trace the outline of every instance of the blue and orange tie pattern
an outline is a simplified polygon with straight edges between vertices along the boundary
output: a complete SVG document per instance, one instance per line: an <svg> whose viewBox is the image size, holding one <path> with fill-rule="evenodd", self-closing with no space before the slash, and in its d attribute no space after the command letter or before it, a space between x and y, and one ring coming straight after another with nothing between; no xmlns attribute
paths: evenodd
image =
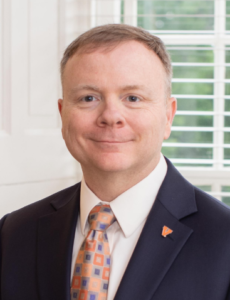
<svg viewBox="0 0 230 300"><path fill-rule="evenodd" d="M106 230L116 219L109 205L97 205L90 212L88 219L90 226L90 230L86 238L82 244L76 260L71 289L71 300L107 300L107 295L109 282L110 268L110 250Z"/></svg>

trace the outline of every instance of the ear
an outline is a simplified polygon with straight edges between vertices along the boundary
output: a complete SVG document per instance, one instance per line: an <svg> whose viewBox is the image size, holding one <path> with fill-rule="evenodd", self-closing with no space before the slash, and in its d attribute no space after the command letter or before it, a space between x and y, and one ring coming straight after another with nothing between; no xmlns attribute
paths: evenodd
<svg viewBox="0 0 230 300"><path fill-rule="evenodd" d="M167 117L167 121L165 129L164 140L168 139L171 133L171 126L173 122L174 117L176 113L177 107L177 102L176 98L172 97L171 98L167 100L167 105L166 103L167 109L166 107L167 113L166 111Z"/></svg>
<svg viewBox="0 0 230 300"><path fill-rule="evenodd" d="M63 103L63 99L59 99L58 102L58 109L62 120L62 115ZM62 130L61 128L62 134L62 136L64 140L63 131L63 124L62 126Z"/></svg>
<svg viewBox="0 0 230 300"><path fill-rule="evenodd" d="M63 99L59 99L58 102L58 108L60 115L61 117L62 115L63 101Z"/></svg>

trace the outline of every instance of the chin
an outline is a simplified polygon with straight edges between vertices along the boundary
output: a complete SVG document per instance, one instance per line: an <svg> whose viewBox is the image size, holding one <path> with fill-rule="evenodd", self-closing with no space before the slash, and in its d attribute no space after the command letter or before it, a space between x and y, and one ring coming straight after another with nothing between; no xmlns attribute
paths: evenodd
<svg viewBox="0 0 230 300"><path fill-rule="evenodd" d="M130 155L129 155L122 153L95 153L91 155L88 152L86 156L85 154L87 153L79 153L81 154L74 152L76 153L72 153L73 156L84 168L89 170L92 169L104 172L120 172L131 169L134 165L135 163L130 159Z"/></svg>
<svg viewBox="0 0 230 300"><path fill-rule="evenodd" d="M104 159L102 160L98 160L92 163L97 169L102 171L105 172L121 172L129 169L130 168L130 164L127 160L123 160L119 159L120 160L112 159Z"/></svg>

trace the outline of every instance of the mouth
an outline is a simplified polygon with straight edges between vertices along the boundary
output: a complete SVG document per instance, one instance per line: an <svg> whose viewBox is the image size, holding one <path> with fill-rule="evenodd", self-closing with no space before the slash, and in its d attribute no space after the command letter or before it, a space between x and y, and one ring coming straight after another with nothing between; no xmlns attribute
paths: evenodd
<svg viewBox="0 0 230 300"><path fill-rule="evenodd" d="M104 139L100 140L96 139L91 139L91 141L95 146L96 147L110 152L111 151L120 152L123 147L127 147L133 141L131 140L118 140Z"/></svg>
<svg viewBox="0 0 230 300"><path fill-rule="evenodd" d="M119 140L91 140L97 143L113 144L121 144L131 142L131 140L117 141Z"/></svg>
<svg viewBox="0 0 230 300"><path fill-rule="evenodd" d="M95 142L106 143L125 143L122 141L116 141L104 140L100 140L102 141L97 141Z"/></svg>

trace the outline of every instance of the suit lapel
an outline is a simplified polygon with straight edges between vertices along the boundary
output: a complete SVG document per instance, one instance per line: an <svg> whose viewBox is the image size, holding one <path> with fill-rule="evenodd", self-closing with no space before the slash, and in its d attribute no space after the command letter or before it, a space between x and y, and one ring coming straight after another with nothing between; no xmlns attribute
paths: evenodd
<svg viewBox="0 0 230 300"><path fill-rule="evenodd" d="M76 225L79 212L80 198L80 186L79 184L71 195L67 195L63 200L63 197L55 199L51 204L54 208L54 212L39 219L38 227L37 252L37 271L39 295L41 300L54 299L59 300L70 299L70 278L72 254L73 245Z"/></svg>
<svg viewBox="0 0 230 300"><path fill-rule="evenodd" d="M168 167L167 174L156 199L131 258L114 300L133 299L133 300L146 299L151 299L160 284L183 247L191 235L193 230L180 222L180 219L192 214L197 211L195 200L193 187L184 179L167 159ZM173 230L172 234L165 237L162 236L162 229L164 225Z"/></svg>

